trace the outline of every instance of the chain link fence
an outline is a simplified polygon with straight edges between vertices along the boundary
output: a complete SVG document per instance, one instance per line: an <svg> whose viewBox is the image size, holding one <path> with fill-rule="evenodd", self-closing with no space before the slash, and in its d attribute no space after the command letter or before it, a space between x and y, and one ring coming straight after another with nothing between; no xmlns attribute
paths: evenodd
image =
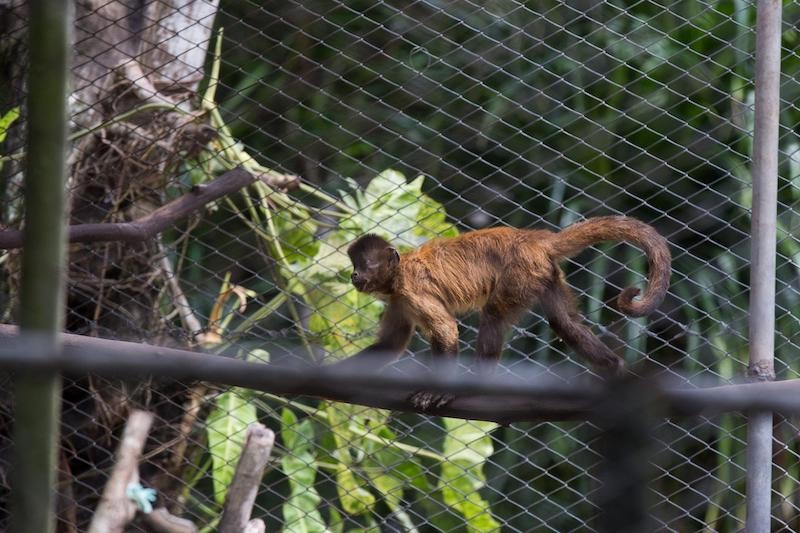
<svg viewBox="0 0 800 533"><path fill-rule="evenodd" d="M596 333L640 375L735 380L746 373L755 6L746 1L698 2L469 2L254 2L242 0L125 3L114 1L77 4L70 109L69 224L133 221L239 165L260 178L248 188L217 201L142 243L94 242L70 244L66 328L67 332L169 346L231 351L251 361L337 360L369 345L382 304L352 290L345 247L356 235L374 231L406 250L429 239L495 225L557 229L597 214L625 214L652 224L669 240L673 258L672 284L665 305L648 319L629 319L610 305L622 287L645 283L646 259L626 245L600 245L563 264L569 285L578 293L579 308ZM598 475L597 425L584 421L497 424L393 412L197 383L127 382L91 376L64 382L59 459L58 530L84 531L106 483L122 427L132 407L157 415L142 461L142 483L158 490L158 504L212 532L249 423L259 420L280 436L255 504L269 531L584 531L597 529L605 485ZM645 459L653 468L646 499L654 531L734 531L744 527L746 419L736 413L719 416L663 419L651 430L656 442ZM776 362L778 379L800 378L799 336L800 110L799 3L783 2ZM1 228L18 228L21 223L25 124L26 4L0 1L0 164ZM534 366L551 373L589 372L532 308L513 330L502 357L508 373ZM772 529L800 529L800 469L797 420L775 416ZM2 322L14 324L19 302L20 254L13 249L0 254ZM0 408L0 496L7 496L13 413L5 377ZM460 349L470 355L475 344L477 316L460 321ZM425 339L415 336L408 354L426 351ZM136 521L130 531L148 530Z"/></svg>

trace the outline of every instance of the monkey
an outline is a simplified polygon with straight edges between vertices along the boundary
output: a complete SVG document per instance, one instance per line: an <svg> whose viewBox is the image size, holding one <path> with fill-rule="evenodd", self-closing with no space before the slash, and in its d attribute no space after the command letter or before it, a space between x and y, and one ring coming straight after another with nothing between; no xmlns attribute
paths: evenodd
<svg viewBox="0 0 800 533"><path fill-rule="evenodd" d="M636 286L623 289L617 299L617 308L628 316L639 317L650 314L662 303L669 285L671 257L667 242L653 227L633 218L621 216L593 217L556 232L540 229L490 228L467 232L455 237L434 239L411 251L402 254L386 240L374 234L363 235L348 246L347 253L353 265L351 280L357 291L375 296L387 302L379 323L377 341L360 353L336 364L352 369L369 366L370 353L385 352L392 362L403 353L417 327L429 341L434 363L439 357L449 361L458 356L458 333L456 316L475 310L480 312L475 365L480 374L492 373L500 357L506 333L526 309L538 303L552 330L569 346L586 359L599 373L618 376L624 369L624 360L604 344L583 321L559 263L596 243L607 241L623 241L641 248L647 256L649 281L642 295ZM424 408L444 405L453 398L423 395L411 400Z"/></svg>

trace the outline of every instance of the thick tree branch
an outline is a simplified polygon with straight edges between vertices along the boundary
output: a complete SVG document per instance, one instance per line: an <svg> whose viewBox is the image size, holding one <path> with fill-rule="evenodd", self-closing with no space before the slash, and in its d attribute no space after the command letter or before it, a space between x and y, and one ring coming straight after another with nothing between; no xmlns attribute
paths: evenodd
<svg viewBox="0 0 800 533"><path fill-rule="evenodd" d="M445 407L427 411L428 414L500 422L585 419L591 415L592 408L605 393L600 383L584 381L572 384L539 375L485 378L469 375L438 376L431 373L414 371L350 372L307 364L292 366L253 363L227 357L126 342L62 334L63 353L48 355L47 350L37 350L35 336L15 341L17 330L16 326L0 325L0 336L7 339L0 346L0 369L58 370L70 374L96 374L130 379L153 376L184 381L197 380L242 387L283 395L302 395L393 410L424 412L407 401L411 395L421 389L455 394L456 398ZM666 413L674 416L763 409L787 413L800 413L800 379L775 382L750 383L703 388L671 387L660 390L659 395Z"/></svg>
<svg viewBox="0 0 800 533"><path fill-rule="evenodd" d="M117 241L132 243L144 241L167 229L180 220L211 202L234 192L249 184L254 178L250 173L240 168L226 172L210 183L195 187L189 192L145 216L133 221L117 223L99 223L72 225L68 229L68 243ZM23 232L16 230L0 231L0 249L22 248L23 244Z"/></svg>
<svg viewBox="0 0 800 533"><path fill-rule="evenodd" d="M130 379L153 376L181 381L204 381L248 388L281 395L301 395L394 410L424 412L407 400L420 389L431 390L447 386L460 395L445 407L427 412L437 415L504 422L523 420L560 420L586 418L591 402L582 392L576 396L569 387L561 385L562 395L554 400L539 396L506 394L508 384L478 383L461 381L445 385L430 373L411 370L402 373L349 372L308 363L289 366L253 363L227 357L128 342L103 339L62 333L63 352L59 355L49 354L36 349L33 337L16 347L10 342L0 343L0 368L56 369L68 374L93 374ZM17 327L8 325L0 325L0 338L16 336ZM532 385L516 379L517 386L522 384L527 391Z"/></svg>

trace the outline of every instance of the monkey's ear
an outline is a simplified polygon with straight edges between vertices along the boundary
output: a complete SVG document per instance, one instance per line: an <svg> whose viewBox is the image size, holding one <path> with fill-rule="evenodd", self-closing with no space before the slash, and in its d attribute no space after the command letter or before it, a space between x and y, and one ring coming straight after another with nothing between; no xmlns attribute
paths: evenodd
<svg viewBox="0 0 800 533"><path fill-rule="evenodd" d="M396 248L392 247L387 247L386 252L388 257L388 261L391 266L395 266L399 264L400 258L399 253Z"/></svg>

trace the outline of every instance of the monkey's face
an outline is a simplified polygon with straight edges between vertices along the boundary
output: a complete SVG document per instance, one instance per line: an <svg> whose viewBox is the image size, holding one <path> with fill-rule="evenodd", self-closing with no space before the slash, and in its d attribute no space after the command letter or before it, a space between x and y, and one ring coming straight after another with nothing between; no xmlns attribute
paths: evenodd
<svg viewBox="0 0 800 533"><path fill-rule="evenodd" d="M380 250L375 250L360 254L351 254L353 269L351 280L354 286L359 292L370 293L381 293L388 294L392 292L393 281L397 274L397 266L399 262L399 256L395 248L389 247Z"/></svg>

